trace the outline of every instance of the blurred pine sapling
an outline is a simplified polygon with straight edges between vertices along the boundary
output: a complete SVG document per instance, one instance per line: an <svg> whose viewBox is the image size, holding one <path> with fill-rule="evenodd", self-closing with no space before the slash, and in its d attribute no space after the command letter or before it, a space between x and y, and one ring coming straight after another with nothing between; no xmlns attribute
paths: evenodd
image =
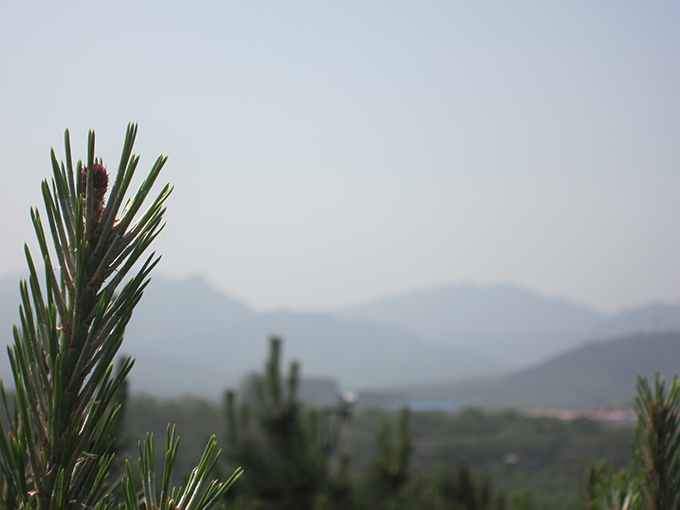
<svg viewBox="0 0 680 510"><path fill-rule="evenodd" d="M252 379L256 401L237 404L235 392L228 391L226 396L227 440L227 455L232 462L245 468L244 484L238 488L242 493L242 504L262 504L264 508L280 510L313 510L317 496L323 491L328 480L329 461L339 433L339 428L347 415L338 416L340 421L331 424L330 417L319 414L315 409L305 407L298 397L300 369L298 363L292 362L288 378L283 376L281 368L281 339L274 336L270 341L270 351L263 376L259 374Z"/></svg>
<svg viewBox="0 0 680 510"><path fill-rule="evenodd" d="M638 417L633 442L634 459L628 468L618 473L614 473L603 465L591 468L586 479L587 493L586 509L593 510L680 510L680 383L676 375L667 387L665 379L659 377L657 372L652 387L644 377L638 377L634 407Z"/></svg>
<svg viewBox="0 0 680 510"><path fill-rule="evenodd" d="M210 439L197 468L192 473L186 487L171 488L172 473L179 440L169 427L160 492L156 486L153 437L140 444L139 470L141 481L135 484L129 462L120 482L109 478L116 441L116 420L121 407L113 400L134 363L128 357L114 374L113 362L123 340L125 329L160 257L146 251L164 227L165 203L173 188L167 184L144 211L143 206L167 159L161 154L135 193L128 197L128 190L140 158L132 153L138 126L129 124L117 172L111 178L101 159L95 159L95 135L89 132L87 162L78 161L74 168L68 130L65 134L65 164L51 151L53 178L42 183L46 223L37 209L30 210L40 252L38 261L43 264L42 278L30 249L24 246L30 277L21 283L20 327L14 326L14 345L7 347L17 396L10 404L3 386L0 390L8 420L8 430L0 429L1 507L50 510L81 508L107 509L115 505L126 508L200 510L212 508L241 473L237 470L227 482L210 481L210 473L219 455L214 437Z"/></svg>

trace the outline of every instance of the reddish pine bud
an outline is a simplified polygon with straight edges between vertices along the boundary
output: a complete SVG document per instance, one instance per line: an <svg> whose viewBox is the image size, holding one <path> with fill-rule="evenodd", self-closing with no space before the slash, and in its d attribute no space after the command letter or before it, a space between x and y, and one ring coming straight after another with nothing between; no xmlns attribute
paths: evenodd
<svg viewBox="0 0 680 510"><path fill-rule="evenodd" d="M104 201L104 196L107 190L109 177L106 168L102 165L98 163L94 163L93 168L93 203L94 205L93 210L96 221L100 220L103 213ZM87 169L85 166L82 171L81 179L83 195L85 196L87 192Z"/></svg>
<svg viewBox="0 0 680 510"><path fill-rule="evenodd" d="M105 167L98 163L94 163L93 168L93 188L95 192L100 190L105 192L108 186L108 173ZM81 174L82 182L82 189L84 194L86 193L87 183L87 167L84 167Z"/></svg>

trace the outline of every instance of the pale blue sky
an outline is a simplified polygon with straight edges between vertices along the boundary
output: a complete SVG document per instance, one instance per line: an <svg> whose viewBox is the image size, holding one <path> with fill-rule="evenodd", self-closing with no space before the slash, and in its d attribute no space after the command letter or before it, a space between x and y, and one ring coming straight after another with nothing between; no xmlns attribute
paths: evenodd
<svg viewBox="0 0 680 510"><path fill-rule="evenodd" d="M31 237L28 208L40 203L39 181L50 174L49 148L54 146L61 159L63 129L70 128L76 154L84 158L88 128L96 129L100 156L114 168L128 120L140 123L137 148L145 171L160 152L170 155L164 178L177 186L169 204L168 225L156 248L165 255L159 271L172 277L200 273L219 288L257 308L325 309L449 282L515 283L551 296L564 296L609 312L655 300L680 302L680 4L655 2L422 2L389 1L364 2L3 2L0 6L0 207L0 276L24 270L22 243Z"/></svg>

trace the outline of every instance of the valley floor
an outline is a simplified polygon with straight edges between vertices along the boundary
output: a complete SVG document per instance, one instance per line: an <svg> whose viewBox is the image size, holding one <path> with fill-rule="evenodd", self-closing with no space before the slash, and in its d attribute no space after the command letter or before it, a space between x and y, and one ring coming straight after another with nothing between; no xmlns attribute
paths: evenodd
<svg viewBox="0 0 680 510"><path fill-rule="evenodd" d="M603 422L581 417L567 421L547 416L524 416L514 412L488 413L471 407L454 414L437 411L411 413L410 434L415 446L411 472L415 476L459 466L465 462L474 472L485 473L490 477L494 489L509 496L523 491L532 495L536 508L557 510L579 508L582 500L585 472L589 465L604 460L616 470L625 466L630 461L633 424L628 422ZM216 404L197 399L166 401L138 397L130 400L126 414L128 422L130 457L134 457L137 440L148 431L154 433L158 441L164 440L167 423L175 423L181 440L177 472L181 477L198 459L206 439L214 433L223 440L225 432L224 410ZM352 473L357 477L364 473L376 451L375 433L386 420L394 421L394 413L375 408L358 411L345 426L337 451L350 453Z"/></svg>

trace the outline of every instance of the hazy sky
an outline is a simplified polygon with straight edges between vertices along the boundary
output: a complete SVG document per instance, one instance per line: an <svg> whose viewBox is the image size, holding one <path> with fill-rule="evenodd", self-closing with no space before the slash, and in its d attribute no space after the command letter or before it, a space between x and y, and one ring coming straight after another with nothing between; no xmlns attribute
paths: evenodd
<svg viewBox="0 0 680 510"><path fill-rule="evenodd" d="M162 179L176 184L168 209L168 224L156 246L164 255L159 271L172 277L203 273L212 284L258 309L285 308L319 310L446 283L513 283L553 296L564 296L609 312L653 301L680 301L680 2L369 1L307 2L163 2L1 2L0 13L0 276L24 270L23 242L32 238L28 207L41 203L39 181L50 174L49 147L63 159L63 129L70 128L76 157L84 159L88 128L97 132L98 155L113 169L117 164L127 122L139 122L138 152L145 172L161 152L171 156Z"/></svg>

